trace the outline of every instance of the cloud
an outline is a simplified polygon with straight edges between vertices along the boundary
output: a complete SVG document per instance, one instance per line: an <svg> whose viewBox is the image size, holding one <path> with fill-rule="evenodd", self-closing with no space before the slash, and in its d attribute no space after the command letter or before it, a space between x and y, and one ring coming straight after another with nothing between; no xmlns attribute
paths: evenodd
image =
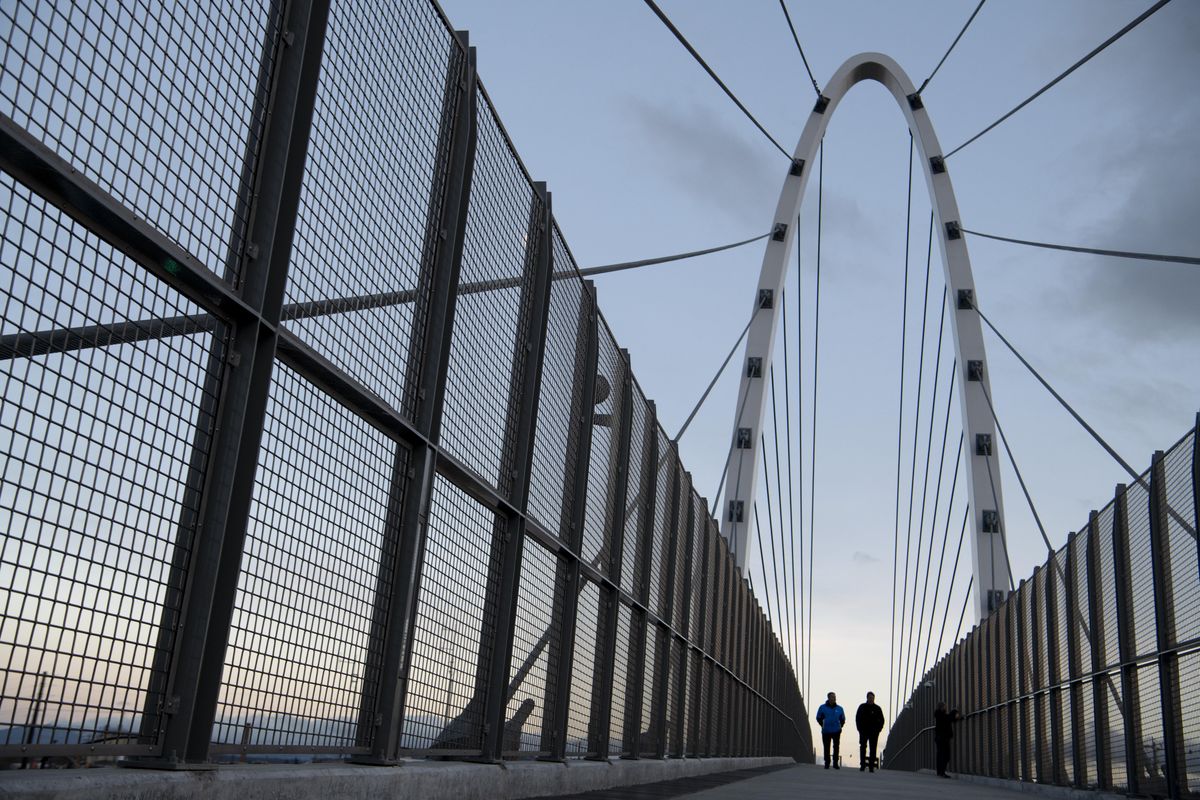
<svg viewBox="0 0 1200 800"><path fill-rule="evenodd" d="M1116 86L1106 88L1118 97L1125 90L1137 98L1133 113L1124 113L1120 101L1111 105L1112 116L1107 120L1097 120L1091 140L1083 144L1081 156L1090 159L1103 181L1094 183L1097 198L1080 198L1085 208L1099 198L1101 211L1080 233L1084 241L1068 242L1109 249L1193 256L1200 255L1200 160L1196 153L1196 132L1200 125L1200 104L1180 101L1178 75L1194 75L1198 62L1195 43L1200 33L1200 12L1185 4L1147 30L1156 37L1152 46L1141 47L1139 58L1147 62L1139 72L1163 75L1162 85L1125 85L1134 77L1118 73L1113 76ZM1200 290L1200 270L1196 266L1101 257L1089 259L1088 275L1080 283L1076 310L1104 317L1108 324L1135 341L1160 341L1200 334L1200 314L1196 311Z"/></svg>
<svg viewBox="0 0 1200 800"><path fill-rule="evenodd" d="M752 226L762 226L764 220L768 220L784 173L780 165L782 159L774 150L758 141L749 139L710 109L696 104L677 106L630 96L627 101L632 121L642 129L648 140L659 143L655 153L665 173L689 194L703 199L733 218Z"/></svg>
<svg viewBox="0 0 1200 800"><path fill-rule="evenodd" d="M1153 154L1117 153L1115 181L1119 187L1111 213L1089 232L1097 247L1194 256L1200 253L1200 190L1200 160L1194 155L1196 119L1159 133L1151 145ZM1144 340L1169 338L1200 333L1200 315L1197 311L1197 300L1200 296L1200 269L1190 265L1096 257L1078 296L1078 309L1103 317L1131 337Z"/></svg>
<svg viewBox="0 0 1200 800"><path fill-rule="evenodd" d="M855 563L862 564L868 564L881 563L880 559L862 551L855 551L852 555L852 559Z"/></svg>

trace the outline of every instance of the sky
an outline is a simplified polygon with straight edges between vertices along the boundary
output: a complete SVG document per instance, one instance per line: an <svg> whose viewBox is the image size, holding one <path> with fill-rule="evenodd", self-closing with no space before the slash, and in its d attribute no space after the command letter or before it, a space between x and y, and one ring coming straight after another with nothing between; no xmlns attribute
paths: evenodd
<svg viewBox="0 0 1200 800"><path fill-rule="evenodd" d="M893 629L893 552L904 567L910 466L916 439L914 516L918 519L927 440L934 443L927 501L932 510L946 387L942 379L936 404L929 396L943 274L935 246L930 285L920 432L912 432L930 203L918 171L911 196L905 414L897 524L897 453L909 142L903 117L883 87L864 82L837 109L826 133L821 216L821 312L816 431L816 479L810 492L817 179L809 183L801 222L801 327L792 304L790 393L794 443L803 425L803 478L796 449L791 498L812 515L811 675L802 682L819 701L831 689L850 710L874 689L891 721ZM557 219L581 267L662 255L744 239L768 230L787 163L696 64L643 2L442 1L453 26L470 31L482 79L531 175L549 183ZM963 227L1012 237L1102 248L1200 255L1200 165L1195 132L1200 124L1200 4L1175 1L1054 88L949 161ZM1039 250L970 237L968 241L979 305L1002 332L1124 457L1140 470L1189 429L1200 406L1200 271L1194 267ZM601 308L669 432L682 423L743 326L764 250L759 244L697 259L596 278ZM922 96L946 151L970 138L1138 15L1150 3L1107 0L1013 1L986 4ZM1055 548L1109 500L1125 474L990 335L985 334L995 409ZM660 6L757 118L790 152L811 109L814 93L778 3L665 0ZM976 6L974 2L792 2L788 7L818 84L859 51L892 56L919 86ZM720 480L736 399L736 372L723 377L681 443L682 458L702 492L711 496ZM1046 550L1007 461L1001 474L1010 562L1017 581L1045 561ZM951 629L961 609L971 562L966 544L949 603L943 585L937 611L949 606ZM940 552L950 483L947 476L937 511L935 559ZM944 469L949 476L960 422L954 401ZM747 570L766 604L757 550ZM770 600L775 612L802 601L785 590ZM808 537L811 526L797 514L788 535ZM935 641L929 664L953 641L953 630ZM946 581L959 526L952 523ZM930 440L928 407L939 407ZM911 558L919 550L914 522Z"/></svg>

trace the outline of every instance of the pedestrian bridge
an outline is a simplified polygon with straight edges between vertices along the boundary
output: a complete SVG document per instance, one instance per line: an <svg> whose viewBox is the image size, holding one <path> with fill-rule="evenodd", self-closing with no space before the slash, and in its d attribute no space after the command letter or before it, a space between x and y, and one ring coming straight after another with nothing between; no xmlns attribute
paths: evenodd
<svg viewBox="0 0 1200 800"><path fill-rule="evenodd" d="M604 318L589 275L645 262L580 270L554 218L550 192L528 174L476 72L475 51L432 2L387 3L368 27L350 2L290 1L202 4L182 27L161 9L109 15L106 4L31 2L0 12L0 254L0 447L0 763L0 795L278 796L282 790L331 796L561 796L586 790L678 796L1003 797L1014 784L1169 797L1200 796L1200 591L1197 426L1134 470L1072 409L979 310L945 161L920 94L892 60L872 53L850 59L818 97L796 152L781 165L780 217L764 235L763 280L747 290L746 353L722 489L703 496L677 452L688 422L671 435ZM785 531L776 421L773 493L766 422L795 216L828 120L844 92L865 78L887 85L916 135L937 215L957 357L949 389L960 394L974 595L969 632L928 666L915 642L878 774L811 766L811 560L808 601L794 545L764 547L758 506ZM1109 505L1093 514L1031 577L1011 579L998 481L1002 446L1029 497L992 405L982 340L989 329L1130 474ZM931 778L933 706L952 697L966 714L952 752L956 783ZM754 589L746 555L755 544L765 554Z"/></svg>

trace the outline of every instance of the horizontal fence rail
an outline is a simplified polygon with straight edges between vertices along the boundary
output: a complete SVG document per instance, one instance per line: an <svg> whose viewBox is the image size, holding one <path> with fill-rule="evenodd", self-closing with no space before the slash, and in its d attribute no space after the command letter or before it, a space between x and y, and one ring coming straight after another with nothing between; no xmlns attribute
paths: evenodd
<svg viewBox="0 0 1200 800"><path fill-rule="evenodd" d="M428 0L263 0L168 7L19 0L0 9L0 453L0 760L15 766L80 766L101 758L164 768L215 761L341 758L381 765L416 756L483 759L778 755L812 759L808 716L789 660L604 319L554 220L547 188L531 180L476 73L475 51Z"/></svg>
<svg viewBox="0 0 1200 800"><path fill-rule="evenodd" d="M963 713L952 738L950 770L1005 779L1156 797L1200 797L1200 543L1196 536L1200 496L1200 414L1195 427L1168 451L1154 453L1150 469L1131 485L1118 485L1114 498L1013 592L998 609L965 636L923 677L890 730L884 760L888 768L911 770L935 768L934 710L941 701Z"/></svg>

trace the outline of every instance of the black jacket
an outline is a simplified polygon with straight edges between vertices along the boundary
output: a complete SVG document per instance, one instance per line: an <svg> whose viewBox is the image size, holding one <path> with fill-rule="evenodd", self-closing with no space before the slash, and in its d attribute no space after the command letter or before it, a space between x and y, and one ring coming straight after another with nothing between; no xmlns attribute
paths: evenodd
<svg viewBox="0 0 1200 800"><path fill-rule="evenodd" d="M934 714L935 720L935 738L946 740L953 738L954 734L952 724L956 722L960 719L960 713L956 710L952 710L948 712L935 710Z"/></svg>
<svg viewBox="0 0 1200 800"><path fill-rule="evenodd" d="M859 733L872 734L877 734L882 731L885 721L881 708L877 704L865 702L858 707L856 714L856 726Z"/></svg>

